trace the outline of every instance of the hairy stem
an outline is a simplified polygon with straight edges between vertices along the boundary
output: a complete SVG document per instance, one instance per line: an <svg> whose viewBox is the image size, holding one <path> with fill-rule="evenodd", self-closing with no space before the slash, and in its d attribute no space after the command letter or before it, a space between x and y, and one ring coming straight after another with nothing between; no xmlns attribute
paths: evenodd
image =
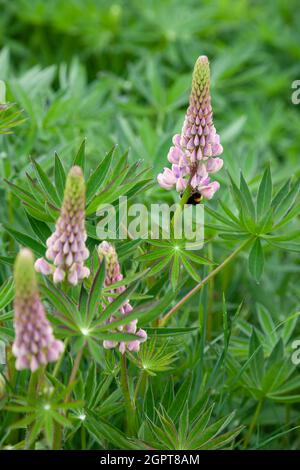
<svg viewBox="0 0 300 470"><path fill-rule="evenodd" d="M183 306L188 300L204 286L218 273L238 255L246 246L253 238L248 239L244 242L238 247L219 265L213 270L198 284L189 292L174 306L170 309L160 321L160 326L163 326L177 310Z"/></svg>

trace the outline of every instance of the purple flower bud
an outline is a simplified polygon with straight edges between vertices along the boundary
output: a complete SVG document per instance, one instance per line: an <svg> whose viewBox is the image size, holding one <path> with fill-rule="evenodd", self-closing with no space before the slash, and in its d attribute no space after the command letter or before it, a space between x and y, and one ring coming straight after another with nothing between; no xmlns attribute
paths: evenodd
<svg viewBox="0 0 300 470"><path fill-rule="evenodd" d="M16 367L18 370L25 369L29 369L33 372L41 366L57 360L65 347L62 342L54 338L51 325L46 317L44 308L39 297L34 268L34 259L32 253L29 249L22 249L16 259L14 272L15 286L14 315L14 326L16 335L12 350L16 358ZM38 262L38 267L42 264Z"/></svg>
<svg viewBox="0 0 300 470"><path fill-rule="evenodd" d="M175 185L178 192L182 192L186 187L189 184L206 198L210 199L215 192L219 188L219 184L214 184L210 183L210 189L203 185L199 177L198 166L205 165L208 173L215 173L221 169L223 162L220 158L212 158L219 156L223 151L220 141L220 137L216 132L213 122L210 91L210 76L209 63L206 56L200 56L197 60L194 68L192 82L192 88L189 101L189 105L185 117L181 135L177 134L172 138L173 145L170 149L168 156L169 162L173 164L172 169L165 168L163 173L159 174L157 178L158 182L163 189L172 189Z"/></svg>
<svg viewBox="0 0 300 470"><path fill-rule="evenodd" d="M38 258L40 259L37 259L34 265L36 271L44 275L48 275L52 273L52 268L50 264L43 258Z"/></svg>
<svg viewBox="0 0 300 470"><path fill-rule="evenodd" d="M217 172L222 168L223 164L223 160L219 158L212 158L207 161L207 166L206 166L208 174L209 173L213 173Z"/></svg>
<svg viewBox="0 0 300 470"><path fill-rule="evenodd" d="M214 196L215 192L219 189L220 186L218 182L216 181L213 182L199 187L201 193L206 199L210 199Z"/></svg>
<svg viewBox="0 0 300 470"><path fill-rule="evenodd" d="M157 178L158 181L161 187L162 187L165 189L172 189L176 182L176 177L172 170L168 168L165 168L163 173L159 174Z"/></svg>
<svg viewBox="0 0 300 470"><path fill-rule="evenodd" d="M106 265L106 271L105 286L107 287L123 279L123 276L121 272L116 251L114 247L110 243L103 241L98 247L98 254L101 261L105 257ZM126 349L130 351L139 351L140 343L144 342L147 338L147 334L144 330L140 329L137 332L137 319L130 321L128 324L118 327L118 331L134 334L142 339L138 339L131 341L118 343L114 341L104 341L103 345L105 349L110 349L119 346L119 350L123 355L126 351ZM122 315L128 315L133 309L128 300L120 308L119 310ZM126 289L124 285L110 291L112 294L124 292ZM108 323L112 322L116 319L112 316L108 319ZM110 302L114 301L113 297L109 297Z"/></svg>
<svg viewBox="0 0 300 470"><path fill-rule="evenodd" d="M53 274L53 279L54 283L59 283L65 280L72 285L77 285L78 282L89 276L90 272L88 268L84 266L84 261L88 258L89 252L85 245L87 237L85 229L85 185L82 171L79 166L73 166L70 171L67 177L63 203L55 228L55 232L48 238L46 256L49 260L53 262L54 266L49 265L46 261L41 258L36 262L35 269L45 275Z"/></svg>

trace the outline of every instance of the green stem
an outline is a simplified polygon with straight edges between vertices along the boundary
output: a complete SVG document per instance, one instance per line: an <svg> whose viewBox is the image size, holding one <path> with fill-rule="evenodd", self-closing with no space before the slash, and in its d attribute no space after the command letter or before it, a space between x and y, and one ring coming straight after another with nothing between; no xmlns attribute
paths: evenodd
<svg viewBox="0 0 300 470"><path fill-rule="evenodd" d="M31 373L28 386L28 399L30 403L32 399L33 400L36 399L39 390L42 384L43 379L44 377L45 367L40 367L40 368L36 370L37 371ZM34 425L30 425L28 430L27 433L25 447L27 449L33 449L34 447L34 441L30 443L31 437L31 433Z"/></svg>
<svg viewBox="0 0 300 470"><path fill-rule="evenodd" d="M84 426L81 426L81 450L85 450L86 448L86 431Z"/></svg>
<svg viewBox="0 0 300 470"><path fill-rule="evenodd" d="M121 365L120 363L121 371L121 385L125 404L126 416L126 420L127 430L130 436L134 434L135 424L135 408L132 402L129 389L128 376L127 366L126 359L126 355L122 353L121 358Z"/></svg>
<svg viewBox="0 0 300 470"><path fill-rule="evenodd" d="M246 449L247 448L250 441L258 419L261 409L263 403L263 399L260 399L257 405L255 413L252 420L247 434L244 441L244 449Z"/></svg>
<svg viewBox="0 0 300 470"><path fill-rule="evenodd" d="M74 381L79 368L82 355L83 354L84 346L78 351L78 352L73 364L67 387L69 387ZM62 425L55 423L55 426L53 440L53 450L57 450L61 449L62 443ZM68 402L69 398L70 398L71 392L69 391L65 397L64 402Z"/></svg>
<svg viewBox="0 0 300 470"><path fill-rule="evenodd" d="M188 185L181 197L180 202L174 214L171 222L171 226L174 233L174 227L176 220L177 219L184 208L184 206L188 200L190 196L192 190L190 185Z"/></svg>
<svg viewBox="0 0 300 470"><path fill-rule="evenodd" d="M183 306L194 294L201 290L203 286L204 286L218 273L238 255L246 246L248 244L252 241L252 238L248 239L244 242L237 248L218 266L213 270L198 284L189 292L174 306L170 309L160 321L160 326L163 326L177 310Z"/></svg>
<svg viewBox="0 0 300 470"><path fill-rule="evenodd" d="M74 381L80 365L80 363L84 348L85 345L83 345L83 346L78 352L74 361L73 366L69 379L67 387L69 387ZM64 400L66 402L69 400L71 392L69 391Z"/></svg>
<svg viewBox="0 0 300 470"><path fill-rule="evenodd" d="M56 363L53 372L53 377L56 377L58 373L64 357L69 341L69 338L66 338L64 342L64 349L59 359Z"/></svg>
<svg viewBox="0 0 300 470"><path fill-rule="evenodd" d="M54 428L53 445L52 450L59 450L61 449L62 437L62 426L56 422L55 423Z"/></svg>
<svg viewBox="0 0 300 470"><path fill-rule="evenodd" d="M214 278L212 277L209 282L208 285L208 298L207 319L207 337L208 341L210 341L212 333L213 327L213 319L212 315L213 315L214 283ZM208 253L209 259L213 259L213 257L212 244L209 244L208 251ZM208 275L212 270L212 266L211 265L209 266Z"/></svg>
<svg viewBox="0 0 300 470"><path fill-rule="evenodd" d="M137 401L140 389L143 391L145 388L147 381L147 373L144 371L146 370L142 370L139 376L139 378L137 382L134 394L134 398L133 402L135 407L136 401Z"/></svg>

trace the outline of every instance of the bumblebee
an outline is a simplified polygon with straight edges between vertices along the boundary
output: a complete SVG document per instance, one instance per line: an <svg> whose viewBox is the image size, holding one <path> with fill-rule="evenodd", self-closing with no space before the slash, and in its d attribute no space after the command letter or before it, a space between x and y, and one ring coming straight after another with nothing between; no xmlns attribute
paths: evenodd
<svg viewBox="0 0 300 470"><path fill-rule="evenodd" d="M197 191L193 191L195 192L192 192L189 198L186 203L187 204L192 205L196 205L200 204L200 203L202 199L202 194ZM181 196L182 198L182 194L183 194L182 192Z"/></svg>

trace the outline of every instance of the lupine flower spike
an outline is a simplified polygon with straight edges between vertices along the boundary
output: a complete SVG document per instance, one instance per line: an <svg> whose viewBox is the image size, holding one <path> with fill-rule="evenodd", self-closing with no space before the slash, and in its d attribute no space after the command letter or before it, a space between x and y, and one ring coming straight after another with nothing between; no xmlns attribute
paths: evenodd
<svg viewBox="0 0 300 470"><path fill-rule="evenodd" d="M197 60L194 69L192 81L192 88L189 103L182 130L180 135L176 134L173 138L173 145L170 149L168 155L169 162L172 163L172 168L165 168L163 173L159 174L157 178L161 187L169 190L176 186L176 190L180 193L184 191L188 184L191 186L192 190L199 192L204 198L211 199L216 191L219 189L219 183L215 181L211 181L209 174L213 174L220 170L223 164L223 160L217 157L222 153L223 149L220 143L220 139L213 124L213 116L211 104L210 87L210 74L208 58L205 56L200 56Z"/></svg>
<svg viewBox="0 0 300 470"><path fill-rule="evenodd" d="M112 245L105 241L103 241L98 248L98 252L100 260L105 258L106 262L106 271L105 286L107 287L114 283L122 280L123 276L121 272L116 251ZM111 349L118 346L120 352L124 354L126 350L131 351L138 352L140 347L140 343L146 341L147 337L147 333L142 329L137 330L137 319L136 319L129 322L127 325L118 327L118 331L120 331L137 335L140 339L127 342L104 341L103 344L104 348ZM121 314L126 315L130 313L133 309L128 300L126 301L119 310ZM111 293L121 293L126 290L125 285L111 290ZM111 316L108 321L110 323L117 319L113 316ZM107 299L111 302L114 300L111 296Z"/></svg>
<svg viewBox="0 0 300 470"><path fill-rule="evenodd" d="M57 360L65 347L62 342L54 338L52 328L46 317L44 308L39 296L34 267L34 260L32 252L28 249L22 249L16 259L14 272L15 286L14 315L14 326L16 335L12 350L16 360L16 367L18 370L25 369L29 369L33 372L41 366Z"/></svg>
<svg viewBox="0 0 300 470"><path fill-rule="evenodd" d="M79 166L73 166L70 171L67 177L63 203L60 214L56 224L55 232L48 238L46 255L47 259L53 262L53 265L49 264L44 258L40 258L36 261L35 266L36 271L46 275L53 274L53 279L56 284L65 280L73 285L77 285L79 281L89 276L90 270L84 265L84 261L88 258L89 252L85 244L87 237L85 226L85 185L82 171Z"/></svg>

